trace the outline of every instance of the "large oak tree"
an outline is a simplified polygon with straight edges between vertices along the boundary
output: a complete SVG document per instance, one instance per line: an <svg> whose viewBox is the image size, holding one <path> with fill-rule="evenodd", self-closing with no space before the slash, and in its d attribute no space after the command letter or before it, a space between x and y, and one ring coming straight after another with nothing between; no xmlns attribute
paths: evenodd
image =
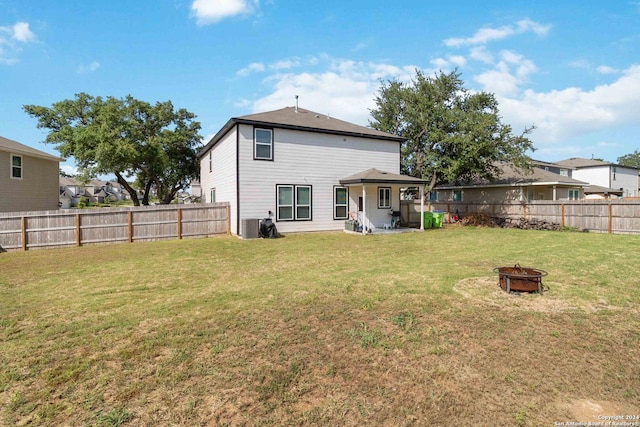
<svg viewBox="0 0 640 427"><path fill-rule="evenodd" d="M415 77L408 83L395 80L383 82L375 99L376 107L371 112L373 119L369 124L374 128L407 138L401 149L401 173L429 180L429 191L435 184L452 183L465 183L478 179L493 179L499 176L501 162L507 162L519 169L527 170L530 166L530 160L526 152L534 149L527 135L533 130L533 126L525 129L520 135L513 135L511 126L503 123L494 94L483 92L472 93L465 89L457 71L449 73L440 72L431 78L418 70Z"/></svg>
<svg viewBox="0 0 640 427"><path fill-rule="evenodd" d="M54 144L63 157L74 157L82 175L92 178L99 175L114 174L117 180L129 193L135 205L149 204L150 192L154 189L161 204L171 203L177 192L188 187L191 181L199 176L199 166L197 155L201 140L199 122L194 121L195 115L184 109L175 110L170 101L158 102L154 105L128 96L123 99L95 97L80 92L73 99L57 102L50 107L25 105L24 110L30 115L38 119L38 127L50 130L44 142ZM134 187L124 178L135 177L143 192L141 201Z"/></svg>

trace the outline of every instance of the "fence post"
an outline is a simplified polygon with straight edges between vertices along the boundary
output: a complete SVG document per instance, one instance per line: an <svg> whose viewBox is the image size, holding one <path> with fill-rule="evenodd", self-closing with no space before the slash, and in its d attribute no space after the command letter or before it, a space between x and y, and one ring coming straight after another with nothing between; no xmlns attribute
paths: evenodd
<svg viewBox="0 0 640 427"><path fill-rule="evenodd" d="M27 232L26 228L27 224L27 220L25 216L21 216L21 225L22 245L22 250L26 252L28 244L27 239Z"/></svg>
<svg viewBox="0 0 640 427"><path fill-rule="evenodd" d="M561 226L564 227L565 225L565 205L563 202L561 205Z"/></svg>
<svg viewBox="0 0 640 427"><path fill-rule="evenodd" d="M609 201L608 218L608 233L611 234L612 234L612 205Z"/></svg>
<svg viewBox="0 0 640 427"><path fill-rule="evenodd" d="M177 238L178 240L182 239L182 210L183 209L179 208L177 210Z"/></svg>
<svg viewBox="0 0 640 427"><path fill-rule="evenodd" d="M80 213L76 213L76 244L77 246L81 246L82 239L81 236L81 217Z"/></svg>
<svg viewBox="0 0 640 427"><path fill-rule="evenodd" d="M231 231L230 222L231 221L230 214L230 205L227 205L226 208L227 227L227 228L226 232L228 236L231 235Z"/></svg>
<svg viewBox="0 0 640 427"><path fill-rule="evenodd" d="M129 243L133 242L133 211L129 210L128 213L128 239Z"/></svg>

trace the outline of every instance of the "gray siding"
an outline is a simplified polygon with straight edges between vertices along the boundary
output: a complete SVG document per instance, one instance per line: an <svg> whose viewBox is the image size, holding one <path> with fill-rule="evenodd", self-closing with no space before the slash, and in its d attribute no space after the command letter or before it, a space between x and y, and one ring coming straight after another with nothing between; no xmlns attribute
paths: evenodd
<svg viewBox="0 0 640 427"><path fill-rule="evenodd" d="M5 151L0 151L0 212L36 211L43 210L53 210L58 209L59 195L59 162L30 156L22 153L13 153ZM11 179L10 154L21 155L23 160L23 179Z"/></svg>
<svg viewBox="0 0 640 427"><path fill-rule="evenodd" d="M333 220L333 187L339 184L339 179L372 168L393 173L399 173L400 163L399 151L401 146L398 142L306 132L296 130L274 129L274 146L273 161L253 160L253 126L240 124L240 191L241 199L240 218L266 218L269 211L276 212L276 184L312 185L312 221L277 221L278 230L284 232L338 230L344 228L344 220Z"/></svg>
<svg viewBox="0 0 640 427"><path fill-rule="evenodd" d="M201 162L201 186L203 201L210 202L210 188L216 188L216 202L228 202L230 206L230 218L231 232L235 234L239 234L236 221L237 215L237 191L236 178L237 174L236 159L236 127L233 127L212 149L212 172L209 172L209 153L202 157Z"/></svg>

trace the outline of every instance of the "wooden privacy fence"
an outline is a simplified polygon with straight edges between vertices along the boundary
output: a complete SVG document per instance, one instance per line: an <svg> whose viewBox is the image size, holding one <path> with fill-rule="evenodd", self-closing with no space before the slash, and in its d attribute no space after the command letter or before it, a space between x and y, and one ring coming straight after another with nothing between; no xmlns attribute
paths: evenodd
<svg viewBox="0 0 640 427"><path fill-rule="evenodd" d="M512 202L492 203L470 202L428 202L424 209L445 212L445 220L449 220L454 215L461 217L472 214L480 213L495 217L517 220L521 218L542 220L566 226L595 232L619 234L640 234L640 200L636 199L624 200L585 200L571 201L565 200L559 201L539 200L528 202ZM401 221L410 225L419 224L420 212L420 201L401 201Z"/></svg>
<svg viewBox="0 0 640 427"><path fill-rule="evenodd" d="M209 236L230 233L229 203L212 203L208 204L164 205L123 208L109 208L78 210L64 210L0 214L0 248L6 250L60 247L102 243L118 243L167 239L180 239L187 237Z"/></svg>

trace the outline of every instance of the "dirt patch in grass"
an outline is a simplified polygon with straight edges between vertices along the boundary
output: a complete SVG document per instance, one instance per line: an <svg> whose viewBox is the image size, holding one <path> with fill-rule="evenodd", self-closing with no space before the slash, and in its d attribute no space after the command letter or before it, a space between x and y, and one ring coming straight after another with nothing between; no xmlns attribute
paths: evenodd
<svg viewBox="0 0 640 427"><path fill-rule="evenodd" d="M566 411L567 419L557 421L569 421L585 423L590 423L605 422L613 420L620 422L638 423L640 415L638 408L616 402L604 401L595 401L587 399L580 399L566 402L562 401L558 403L558 407L562 410ZM621 418L610 418L612 417L623 417Z"/></svg>
<svg viewBox="0 0 640 427"><path fill-rule="evenodd" d="M559 289L564 285L553 282L544 282L545 290L542 295L537 293L508 293L502 290L498 284L497 276L483 277L461 279L452 289L463 296L471 303L502 308L508 310L517 310L532 311L544 313L561 313L579 310L591 313L605 310L618 311L622 308L608 303L605 298L600 298L596 301L585 302L578 299L559 295L555 290Z"/></svg>

